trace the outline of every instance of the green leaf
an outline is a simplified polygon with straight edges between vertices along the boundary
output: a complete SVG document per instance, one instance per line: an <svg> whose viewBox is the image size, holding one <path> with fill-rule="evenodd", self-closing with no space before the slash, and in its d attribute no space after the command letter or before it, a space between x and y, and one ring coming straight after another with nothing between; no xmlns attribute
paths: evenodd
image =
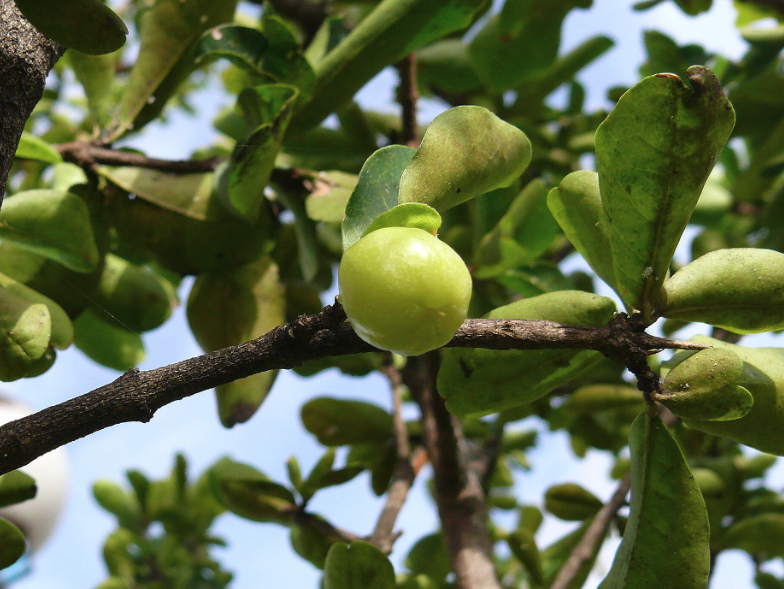
<svg viewBox="0 0 784 589"><path fill-rule="evenodd" d="M290 543L295 552L301 557L320 569L324 568L328 552L333 542L322 532L306 526L292 526L290 530Z"/></svg>
<svg viewBox="0 0 784 589"><path fill-rule="evenodd" d="M443 582L452 570L443 534L439 532L420 538L409 551L404 564L413 575L424 575L439 583Z"/></svg>
<svg viewBox="0 0 784 589"><path fill-rule="evenodd" d="M606 227L612 252L615 281L619 293L629 308L640 309L648 320L659 296L659 290L666 277L671 259L710 172L734 125L734 112L714 74L704 67L695 66L688 69L690 89L674 74L660 74L646 78L623 95L611 113L596 131L596 153L603 207L607 219Z"/></svg>
<svg viewBox="0 0 784 589"><path fill-rule="evenodd" d="M420 88L426 89L432 86L443 92L465 94L477 91L481 88L481 82L469 60L468 53L468 46L460 39L444 39L426 47L417 53L417 64L418 84Z"/></svg>
<svg viewBox="0 0 784 589"><path fill-rule="evenodd" d="M581 521L594 517L603 506L603 502L594 495L579 485L572 483L567 483L552 486L545 492L545 509L552 514L565 521Z"/></svg>
<svg viewBox="0 0 784 589"><path fill-rule="evenodd" d="M265 11L262 20L262 31L268 40L270 47L264 57L262 68L278 82L296 87L299 91L298 101L303 102L312 96L316 82L316 74L307 59L301 51L298 40L285 22L270 11Z"/></svg>
<svg viewBox="0 0 784 589"><path fill-rule="evenodd" d="M324 589L395 589L394 569L385 555L373 545L363 541L355 541L348 545L339 541L333 544L328 553L325 564Z"/></svg>
<svg viewBox="0 0 784 589"><path fill-rule="evenodd" d="M51 335L51 316L46 305L22 298L0 286L0 381L12 381L23 377L34 371L37 362L44 357L49 346Z"/></svg>
<svg viewBox="0 0 784 589"><path fill-rule="evenodd" d="M115 228L122 239L130 245L153 257L166 268L181 274L197 274L204 272L229 270L257 260L270 247L271 219L265 215L255 225L239 219L229 213L212 190L213 174L169 175L142 168L100 168L100 173L132 194L127 197L118 196L109 203L109 211Z"/></svg>
<svg viewBox="0 0 784 589"><path fill-rule="evenodd" d="M536 543L532 532L525 529L517 529L506 537L506 541L515 558L520 562L528 573L533 583L537 586L544 584L543 572L540 553Z"/></svg>
<svg viewBox="0 0 784 589"><path fill-rule="evenodd" d="M562 410L575 414L580 414L619 409L636 409L638 413L644 409L644 401L640 391L634 387L619 385L590 385L581 387L572 393L561 406Z"/></svg>
<svg viewBox="0 0 784 589"><path fill-rule="evenodd" d="M60 192L52 190L31 190L18 193L6 199L0 212L0 238L52 259L75 271L86 273L95 270L99 262L99 254L91 226L89 210L83 199L70 192Z"/></svg>
<svg viewBox="0 0 784 589"><path fill-rule="evenodd" d="M320 174L312 179L314 189L305 200L305 208L308 216L312 221L333 223L342 223L350 196L357 186L358 176L338 171L328 171Z"/></svg>
<svg viewBox="0 0 784 589"><path fill-rule="evenodd" d="M101 129L105 128L109 121L110 114L109 110L113 106L114 86L117 68L117 55L89 55L72 49L68 51L66 55L72 67L77 80L83 87L94 123Z"/></svg>
<svg viewBox="0 0 784 589"><path fill-rule="evenodd" d="M707 323L738 333L758 333L784 329L784 254L770 250L747 248L723 249L707 253L685 266L663 284L661 300L661 313L668 318Z"/></svg>
<svg viewBox="0 0 784 589"><path fill-rule="evenodd" d="M24 534L13 524L4 518L0 518L0 569L4 569L14 563L25 553L27 546Z"/></svg>
<svg viewBox="0 0 784 589"><path fill-rule="evenodd" d="M560 44L562 23L568 12L576 7L586 8L591 6L593 0L507 0L500 13L491 17L469 44L469 55L475 70L487 87L496 92L500 92L513 88L529 77L549 68L556 58Z"/></svg>
<svg viewBox="0 0 784 589"><path fill-rule="evenodd" d="M65 349L73 343L74 333L73 326L70 319L64 310L54 301L21 283L14 280L0 272L0 286L12 295L32 303L46 305L51 319L51 328L50 345L60 349Z"/></svg>
<svg viewBox="0 0 784 589"><path fill-rule="evenodd" d="M560 570L566 562L574 549L584 536L592 520L584 523L574 531L544 549L540 552L544 579L544 586L548 587L552 584ZM588 575L593 567L604 539L603 537L595 543L594 548L589 557L579 568L571 583L566 587L570 589L578 589L582 588Z"/></svg>
<svg viewBox="0 0 784 589"><path fill-rule="evenodd" d="M551 190L547 199L548 207L570 241L591 266L598 276L612 287L616 289L611 246L607 228L607 222L602 206L598 174L588 171L577 171L569 174L563 179L558 187Z"/></svg>
<svg viewBox="0 0 784 589"><path fill-rule="evenodd" d="M383 0L353 30L342 42L325 56L316 66L316 84L312 100L296 115L292 125L297 131L305 131L316 126L328 115L347 103L355 93L385 67L398 61L408 54L451 32L461 29L470 24L476 11L484 4L484 0Z"/></svg>
<svg viewBox="0 0 784 589"><path fill-rule="evenodd" d="M228 458L223 458L210 469L210 479L212 488L220 503L237 515L253 521L287 523L291 520L296 504L295 498L288 489L272 481L265 475L251 466L236 462Z"/></svg>
<svg viewBox="0 0 784 589"><path fill-rule="evenodd" d="M205 32L198 42L194 52L194 61L198 66L217 58L224 58L236 65L263 76L267 75L263 68L262 61L269 47L267 39L261 31L253 28L229 24L215 27Z"/></svg>
<svg viewBox="0 0 784 589"><path fill-rule="evenodd" d="M239 344L261 336L285 322L285 299L277 265L268 256L232 272L200 274L190 292L187 307L188 323L201 348L208 352ZM228 428L244 422L254 414L268 394L274 382L278 371L266 371L216 388L220 420Z"/></svg>
<svg viewBox="0 0 784 589"><path fill-rule="evenodd" d="M421 229L435 235L441 224L441 217L436 210L429 206L417 203L406 203L394 207L375 218L365 231L364 236L374 231L388 227L408 227Z"/></svg>
<svg viewBox="0 0 784 589"><path fill-rule="evenodd" d="M725 349L706 349L698 352L682 361L685 354L675 355L680 363L668 372L664 380L662 393L653 395L654 399L664 405L677 415L685 418L726 421L741 418L749 412L753 405L754 399L749 390L734 384L743 373L744 362L735 352Z"/></svg>
<svg viewBox="0 0 784 589"><path fill-rule="evenodd" d="M30 476L19 470L15 470L4 475L0 476L0 507L5 507L26 501L35 497L37 492L37 488L35 480Z"/></svg>
<svg viewBox="0 0 784 589"><path fill-rule="evenodd" d="M706 589L710 567L709 526L704 502L681 451L658 416L652 416L645 412L635 420L630 435L632 463L632 494L629 520L610 572L602 583L600 589L631 589L670 585L677 580L678 589Z"/></svg>
<svg viewBox="0 0 784 589"><path fill-rule="evenodd" d="M338 446L378 442L385 443L391 437L393 427L392 418L389 413L376 405L359 401L334 399L327 397L319 397L308 402L301 408L301 419L307 431L314 435L323 446Z"/></svg>
<svg viewBox="0 0 784 589"><path fill-rule="evenodd" d="M123 581L122 589L128 589L131 579L133 579L135 571L135 564L133 558L129 552L129 548L133 549L135 534L126 528L120 527L110 534L104 543L103 550L103 556L106 567L110 575L115 578L121 578Z"/></svg>
<svg viewBox="0 0 784 589"><path fill-rule="evenodd" d="M742 519L729 527L725 532L720 541L721 549L741 549L752 555L766 555L770 557L784 557L784 514L774 513L767 513Z"/></svg>
<svg viewBox="0 0 784 589"><path fill-rule="evenodd" d="M416 151L408 146L394 145L380 149L368 158L360 172L357 184L346 206L344 219L342 225L343 247L344 251L360 239L375 218L398 205L398 194L401 175Z"/></svg>
<svg viewBox="0 0 784 589"><path fill-rule="evenodd" d="M125 90L115 113L111 133L111 139L116 139L134 126L134 121L152 97L154 106L158 113L166 100L191 68L191 63L185 63L176 68L181 58L188 55L186 62L192 62L192 52L203 32L217 25L232 20L236 2L232 0L217 2L210 0L191 0L184 2L177 0L155 0L151 6L140 13L139 24L140 49ZM171 74L173 79L166 79Z"/></svg>
<svg viewBox="0 0 784 589"><path fill-rule="evenodd" d="M67 47L89 54L102 54L114 52L124 45L128 30L122 19L100 0L71 0L67 3L56 0L15 0L20 11L37 29L49 38Z"/></svg>
<svg viewBox="0 0 784 589"><path fill-rule="evenodd" d="M733 384L748 390L752 394L754 401L752 408L744 417L731 421L686 420L688 427L714 435L722 436L771 454L784 455L784 439L778 434L784 427L784 349L776 348L748 348L726 343L704 336L697 336L690 341L712 346L718 349L733 352L743 360L743 373ZM682 353L673 358L673 365L681 359L689 358L692 354Z"/></svg>
<svg viewBox="0 0 784 589"><path fill-rule="evenodd" d="M98 503L102 508L116 516L120 525L131 530L137 529L141 524L141 507L135 497L113 482L106 480L98 480L93 485L93 495Z"/></svg>
<svg viewBox="0 0 784 589"><path fill-rule="evenodd" d="M55 164L63 162L62 158L58 152L46 141L27 132L23 132L20 138L14 157L22 159L32 160L51 164Z"/></svg>
<svg viewBox="0 0 784 589"><path fill-rule="evenodd" d="M124 259L112 254L107 254L97 293L94 298L95 303L129 330L137 332L149 331L162 325L170 316L174 307L178 304L176 292L170 283L149 268L133 264Z"/></svg>
<svg viewBox="0 0 784 589"><path fill-rule="evenodd" d="M501 351L478 349L445 349L438 377L438 391L445 400L448 410L458 416L478 416L530 403L576 377L599 361L602 357L599 352L570 350L515 350ZM494 310L486 316L492 319L548 320L574 325L603 326L611 319L615 310L615 304L611 299L580 291L560 291L521 300ZM519 382L526 382L522 390Z"/></svg>
<svg viewBox="0 0 784 589"><path fill-rule="evenodd" d="M419 149L405 169L400 180L398 203L418 202L429 205L441 212L487 192L508 186L524 172L531 160L531 145L525 134L518 128L500 119L487 109L476 106L461 106L449 110L436 117L428 127Z"/></svg>
<svg viewBox="0 0 784 589"><path fill-rule="evenodd" d="M124 328L109 316L100 316L101 311L95 311L88 309L81 314L74 322L75 334L74 342L77 348L94 361L104 366L120 371L125 371L137 366L144 360L145 352L143 341L139 335Z"/></svg>
<svg viewBox="0 0 784 589"><path fill-rule="evenodd" d="M493 230L484 237L475 254L475 263L478 267L474 274L475 278L487 278L528 263L536 259L548 249L559 234L558 226L546 205L547 190L541 179L533 179L515 199Z"/></svg>
<svg viewBox="0 0 784 589"><path fill-rule="evenodd" d="M687 14L693 16L697 15L703 12L707 12L712 7L712 0L675 0L675 3Z"/></svg>
<svg viewBox="0 0 784 589"><path fill-rule="evenodd" d="M244 90L243 94L252 93L253 99L239 97L240 102L251 100L259 107L260 123L248 138L234 148L226 175L226 191L222 195L230 210L242 218L255 223L262 212L269 214L266 205L264 190L268 183L289 122L298 91L290 86L273 84Z"/></svg>

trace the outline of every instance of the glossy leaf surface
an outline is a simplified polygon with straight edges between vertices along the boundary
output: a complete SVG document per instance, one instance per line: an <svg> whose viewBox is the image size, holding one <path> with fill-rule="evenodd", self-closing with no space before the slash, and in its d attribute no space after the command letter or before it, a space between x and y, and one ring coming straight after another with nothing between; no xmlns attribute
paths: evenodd
<svg viewBox="0 0 784 589"><path fill-rule="evenodd" d="M610 572L602 583L599 589L627 589L648 588L653 583L659 586L667 586L677 582L678 589L706 589L710 565L709 528L705 504L680 449L659 417L642 413L634 422L630 435L630 444L632 460L632 493L629 519Z"/></svg>
<svg viewBox="0 0 784 589"><path fill-rule="evenodd" d="M656 303L673 254L709 174L734 125L734 112L714 74L704 67L694 66L688 70L690 89L674 74L660 74L646 78L623 95L615 108L596 131L596 152L603 208L607 219L606 227L613 256L614 274L619 293L628 307L641 310L647 319Z"/></svg>

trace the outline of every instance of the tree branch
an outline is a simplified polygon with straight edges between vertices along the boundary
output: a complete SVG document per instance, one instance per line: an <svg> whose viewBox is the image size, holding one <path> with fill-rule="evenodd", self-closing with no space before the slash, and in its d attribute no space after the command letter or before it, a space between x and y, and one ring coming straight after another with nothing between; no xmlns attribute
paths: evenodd
<svg viewBox="0 0 784 589"><path fill-rule="evenodd" d="M619 485L609 502L603 506L579 542L572 551L567 561L560 570L550 589L568 589L583 565L593 559L596 549L603 540L612 521L616 516L620 508L624 505L631 486L631 475L627 474Z"/></svg>
<svg viewBox="0 0 784 589"><path fill-rule="evenodd" d="M114 166L128 166L143 167L176 174L204 173L214 171L217 165L221 161L218 157L204 160L166 160L148 157L140 154L116 150L98 146L82 141L53 145L54 149L67 161L86 169L91 169L100 164Z"/></svg>
<svg viewBox="0 0 784 589"><path fill-rule="evenodd" d="M433 468L435 485L435 495L444 536L451 563L456 576L456 589L500 589L493 562L492 545L487 525L487 514L485 508L485 497L475 471L468 463L466 448L459 420L448 413L443 401L436 391L435 382L438 358L436 354L431 353L420 357L410 358L405 370L405 379L422 412L423 438Z"/></svg>
<svg viewBox="0 0 784 589"><path fill-rule="evenodd" d="M13 0L0 0L0 87L2 91L0 95L0 207L4 196L6 185L17 147L26 122L36 105L42 97L47 76L65 49L40 33L22 16Z"/></svg>
<svg viewBox="0 0 784 589"><path fill-rule="evenodd" d="M357 336L346 321L342 307L336 304L315 315L303 316L254 340L145 372L135 369L125 373L113 382L80 396L0 427L0 474L19 468L51 450L111 426L132 421L147 422L163 406L208 389L261 372L278 369L289 369L314 359L367 352L376 350ZM703 349L707 346L658 338L639 331L621 314L606 327L567 326L548 321L493 320L481 319L466 320L447 347L502 349L578 348L595 350L621 358L628 350Z"/></svg>
<svg viewBox="0 0 784 589"><path fill-rule="evenodd" d="M417 62L415 53L411 53L395 65L399 75L399 85L397 91L397 100L402 108L402 128L399 143L405 144L415 148L419 147L419 141L417 117L417 102L419 98L417 83Z"/></svg>
<svg viewBox="0 0 784 589"><path fill-rule="evenodd" d="M348 544L356 540L361 540L361 537L353 533L337 527L317 515L306 511L299 510L294 513L294 522L299 525L321 533L331 539L343 542Z"/></svg>

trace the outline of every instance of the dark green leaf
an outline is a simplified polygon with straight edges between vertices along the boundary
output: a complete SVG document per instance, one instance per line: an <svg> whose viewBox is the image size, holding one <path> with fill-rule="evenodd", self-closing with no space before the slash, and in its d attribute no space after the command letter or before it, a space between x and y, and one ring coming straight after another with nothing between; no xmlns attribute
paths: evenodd
<svg viewBox="0 0 784 589"><path fill-rule="evenodd" d="M354 541L349 545L339 542L332 545L326 558L324 580L324 589L394 589L395 585L394 569L385 555L377 548L371 544L361 541Z"/></svg>
<svg viewBox="0 0 784 589"><path fill-rule="evenodd" d="M632 426L630 441L632 460L632 487L631 510L622 541L611 569L599 589L632 589L649 587L653 584L666 587L676 581L679 589L706 589L710 565L709 526L704 502L681 451L658 416L651 416L647 412L640 415Z"/></svg>
<svg viewBox="0 0 784 589"><path fill-rule="evenodd" d="M113 105L112 99L117 67L117 55L90 55L71 49L66 53L77 79L84 89L90 111L95 125L103 130L109 122L110 109Z"/></svg>
<svg viewBox="0 0 784 589"><path fill-rule="evenodd" d="M65 46L90 54L102 54L114 52L124 45L128 30L122 19L100 0L71 0L64 2L57 0L14 0L22 13L40 32L49 38Z"/></svg>
<svg viewBox="0 0 784 589"><path fill-rule="evenodd" d="M710 172L734 125L734 112L714 74L704 67L694 66L688 70L690 89L674 74L659 74L647 78L625 93L612 112L596 131L596 152L603 208L607 219L606 227L612 251L615 280L620 295L629 308L642 310L646 318L650 317L659 296L660 287L665 280L671 259Z"/></svg>
<svg viewBox="0 0 784 589"><path fill-rule="evenodd" d="M75 335L74 342L77 348L94 361L104 366L120 371L125 371L135 367L143 361L145 356L145 351L142 339L139 335L126 329L109 316L98 310L87 309L74 322Z"/></svg>
<svg viewBox="0 0 784 589"><path fill-rule="evenodd" d="M198 65L215 58L224 58L241 67L247 68L251 71L262 75L266 74L263 69L262 60L269 47L269 43L263 33L257 29L229 24L216 27L204 33L198 42L194 54L194 61Z"/></svg>
<svg viewBox="0 0 784 589"><path fill-rule="evenodd" d="M544 583L543 572L540 554L532 532L524 529L518 529L507 536L506 541L515 558L520 562L528 573L534 585L541 585Z"/></svg>
<svg viewBox="0 0 784 589"><path fill-rule="evenodd" d="M27 547L24 534L13 524L6 519L0 518L0 569L4 569L18 560L25 552Z"/></svg>
<svg viewBox="0 0 784 589"><path fill-rule="evenodd" d="M594 495L582 487L574 483L567 483L550 487L545 494L545 509L560 519L567 521L581 521L594 517L603 506L603 502Z"/></svg>
<svg viewBox="0 0 784 589"><path fill-rule="evenodd" d="M360 239L373 220L381 214L397 206L401 175L415 153L415 149L405 146L395 145L380 149L369 158L362 167L357 184L346 206L345 217L342 224L343 246L344 251Z"/></svg>
<svg viewBox="0 0 784 589"><path fill-rule="evenodd" d="M784 557L784 514L774 513L767 513L743 519L735 523L727 529L721 540L722 549L741 549L752 555L766 555L770 557Z"/></svg>
<svg viewBox="0 0 784 589"><path fill-rule="evenodd" d="M405 565L413 575L425 575L439 583L443 582L452 570L443 534L439 533L428 535L418 540L410 550L405 561Z"/></svg>
<svg viewBox="0 0 784 589"><path fill-rule="evenodd" d="M302 422L308 431L317 437L320 443L326 446L340 446L375 442L384 443L391 437L393 425L392 418L386 411L375 405L361 401L341 400L325 397L320 397L307 402L301 409Z"/></svg>
<svg viewBox="0 0 784 589"><path fill-rule="evenodd" d="M35 497L37 490L36 482L33 478L21 471L16 470L0 476L0 507L5 507L26 501Z"/></svg>

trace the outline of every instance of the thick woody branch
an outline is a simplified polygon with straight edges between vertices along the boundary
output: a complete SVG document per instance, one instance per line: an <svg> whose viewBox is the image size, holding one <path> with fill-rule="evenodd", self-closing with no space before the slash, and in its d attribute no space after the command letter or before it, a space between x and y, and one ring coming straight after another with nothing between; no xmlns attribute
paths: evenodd
<svg viewBox="0 0 784 589"><path fill-rule="evenodd" d="M64 51L63 47L42 35L22 16L13 0L0 0L0 87L2 91L0 95L0 207L2 202L8 177L19 140L30 115L43 94L46 79L48 74Z"/></svg>
<svg viewBox="0 0 784 589"><path fill-rule="evenodd" d="M500 589L493 560L492 544L487 525L487 514L485 508L485 497L475 470L468 463L468 453L459 420L448 413L443 401L436 391L435 383L438 366L438 357L433 353L410 359L405 371L405 379L422 412L423 438L433 469L436 500L443 533L456 579L456 589Z"/></svg>
<svg viewBox="0 0 784 589"><path fill-rule="evenodd" d="M254 340L149 371L130 370L113 382L80 396L0 427L0 474L19 468L51 450L111 426L132 421L148 422L161 407L208 389L264 371L293 368L311 360L374 351L372 347L357 336L346 321L342 307L336 305L327 307L317 315L303 316ZM630 328L627 321L615 320L606 327L567 326L547 321L496 320L474 319L465 322L448 346L497 349L579 348L596 350L619 358L630 349L638 351L670 348L685 349L702 349L706 346L657 338Z"/></svg>
<svg viewBox="0 0 784 589"><path fill-rule="evenodd" d="M568 589L583 565L589 562L593 559L596 550L603 540L611 523L620 509L624 505L631 486L631 477L628 473L618 487L609 502L602 507L580 541L573 550L569 558L559 572L550 589Z"/></svg>

